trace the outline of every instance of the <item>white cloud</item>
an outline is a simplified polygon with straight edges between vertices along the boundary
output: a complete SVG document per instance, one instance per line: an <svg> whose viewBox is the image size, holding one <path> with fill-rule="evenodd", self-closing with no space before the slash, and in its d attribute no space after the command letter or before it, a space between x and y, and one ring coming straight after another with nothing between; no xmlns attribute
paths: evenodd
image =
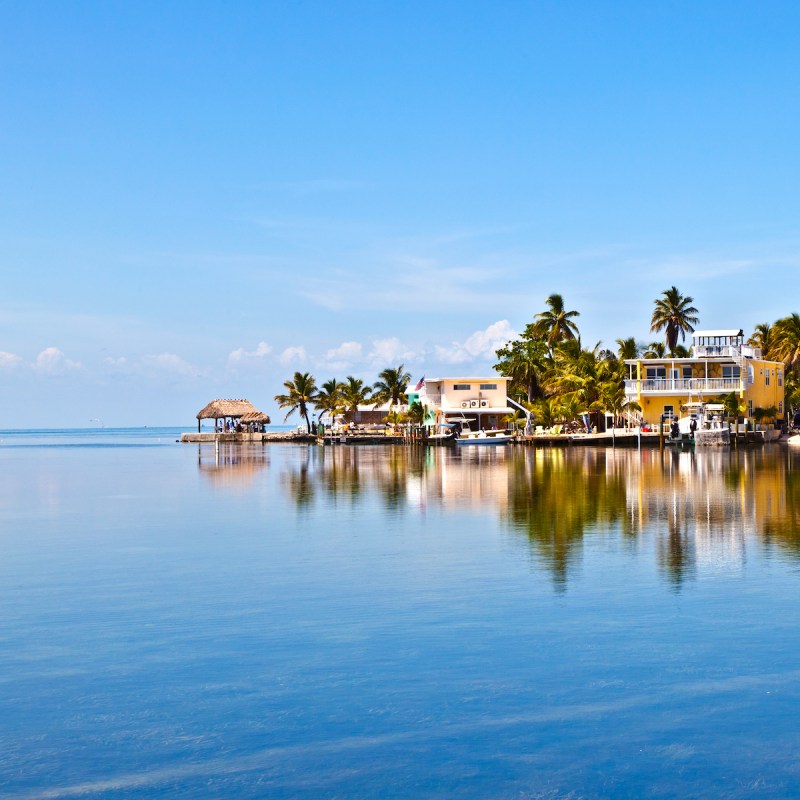
<svg viewBox="0 0 800 800"><path fill-rule="evenodd" d="M462 343L454 342L450 347L436 346L435 353L438 360L450 364L459 364L494 358L496 350L500 348L517 335L507 320L501 320L489 326L484 330L475 332Z"/></svg>
<svg viewBox="0 0 800 800"><path fill-rule="evenodd" d="M243 348L239 348L231 352L228 357L229 363L234 364L239 363L243 361L264 358L272 352L272 347L265 342L261 341L253 351L247 351Z"/></svg>
<svg viewBox="0 0 800 800"><path fill-rule="evenodd" d="M59 349L55 347L48 347L39 353L34 363L34 369L38 372L51 375L62 374L70 370L82 368L80 362L73 361L65 357L64 353Z"/></svg>
<svg viewBox="0 0 800 800"><path fill-rule="evenodd" d="M350 366L359 361L362 356L362 346L359 342L343 342L339 347L328 350L325 356L325 360L330 367L345 367Z"/></svg>
<svg viewBox="0 0 800 800"><path fill-rule="evenodd" d="M192 365L177 355L169 353L163 353L158 355L147 355L141 358L142 365L148 368L161 372L170 373L183 376L196 377L203 373Z"/></svg>
<svg viewBox="0 0 800 800"><path fill-rule="evenodd" d="M0 351L0 368L13 368L22 364L22 359L17 355L4 351Z"/></svg>
<svg viewBox="0 0 800 800"><path fill-rule="evenodd" d="M401 343L397 337L388 337L390 338L372 340L372 349L368 356L368 360L373 363L385 366L390 365L395 366L399 363L403 363L414 359L414 353Z"/></svg>
<svg viewBox="0 0 800 800"><path fill-rule="evenodd" d="M289 346L279 355L279 361L283 364L291 364L304 361L307 359L307 352L303 346Z"/></svg>
<svg viewBox="0 0 800 800"><path fill-rule="evenodd" d="M111 367L118 368L124 367L127 363L127 358L123 356L117 358L111 357L106 357L103 363Z"/></svg>

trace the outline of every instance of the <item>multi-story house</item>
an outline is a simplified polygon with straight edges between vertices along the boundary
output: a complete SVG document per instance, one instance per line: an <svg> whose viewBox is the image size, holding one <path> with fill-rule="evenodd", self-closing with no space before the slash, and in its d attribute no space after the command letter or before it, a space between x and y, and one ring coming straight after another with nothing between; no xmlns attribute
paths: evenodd
<svg viewBox="0 0 800 800"><path fill-rule="evenodd" d="M779 417L784 415L784 367L782 363L764 360L760 349L745 344L743 330L708 330L694 332L692 339L691 356L686 358L629 359L625 361L626 369L625 391L627 400L637 402L641 408L642 419L646 422L657 423L662 415L680 416L680 407L688 402L710 401L732 392L737 392L746 417L752 417L756 408L774 408Z"/></svg>
<svg viewBox="0 0 800 800"><path fill-rule="evenodd" d="M422 387L418 390L408 392L409 404L417 401L427 408L426 424L440 423L456 420L466 420L474 430L489 429L505 427L503 418L514 413L514 409L509 404L507 393L509 378L494 375L489 377L426 378Z"/></svg>

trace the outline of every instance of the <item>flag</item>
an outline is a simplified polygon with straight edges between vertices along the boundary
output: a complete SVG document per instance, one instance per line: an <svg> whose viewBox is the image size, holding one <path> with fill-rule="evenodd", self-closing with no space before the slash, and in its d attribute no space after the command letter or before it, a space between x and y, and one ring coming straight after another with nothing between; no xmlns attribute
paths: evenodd
<svg viewBox="0 0 800 800"><path fill-rule="evenodd" d="M425 379L424 374L423 376L416 385L414 391L419 392L424 385Z"/></svg>

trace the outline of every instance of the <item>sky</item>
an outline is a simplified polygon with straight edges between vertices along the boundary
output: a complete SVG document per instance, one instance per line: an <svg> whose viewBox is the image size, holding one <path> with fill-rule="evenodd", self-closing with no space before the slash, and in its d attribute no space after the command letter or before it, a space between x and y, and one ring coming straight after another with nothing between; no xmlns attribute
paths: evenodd
<svg viewBox="0 0 800 800"><path fill-rule="evenodd" d="M702 328L745 328L800 310L797 287L800 274L800 5L789 2L435 2L211 1L0 3L0 400L5 428L185 425L214 397L244 397L282 423L274 397L295 371L311 372L318 382L353 375L372 383L381 369L403 363L414 377L490 375L496 349L523 329L554 292L576 311L584 346L629 337L648 343L653 300L672 285L695 300Z"/></svg>

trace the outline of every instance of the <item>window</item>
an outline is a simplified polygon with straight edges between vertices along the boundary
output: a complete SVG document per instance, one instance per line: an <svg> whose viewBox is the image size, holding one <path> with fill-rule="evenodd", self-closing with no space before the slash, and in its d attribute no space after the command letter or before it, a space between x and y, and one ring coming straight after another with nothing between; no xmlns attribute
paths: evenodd
<svg viewBox="0 0 800 800"><path fill-rule="evenodd" d="M471 385L469 384L454 384L453 388L455 392L456 391L470 391L471 389Z"/></svg>
<svg viewBox="0 0 800 800"><path fill-rule="evenodd" d="M729 379L738 379L740 376L740 367L733 365L722 365L722 377Z"/></svg>
<svg viewBox="0 0 800 800"><path fill-rule="evenodd" d="M765 385L768 386L770 385L770 369L766 369L765 372Z"/></svg>
<svg viewBox="0 0 800 800"><path fill-rule="evenodd" d="M778 370L777 373L777 380L778 386L782 387L783 385L783 374L782 370Z"/></svg>
<svg viewBox="0 0 800 800"><path fill-rule="evenodd" d="M674 415L674 406L672 405L665 405L664 408L664 412L663 412L665 417L673 417Z"/></svg>
<svg viewBox="0 0 800 800"><path fill-rule="evenodd" d="M753 413L753 403L752 399L748 401L748 416L752 417Z"/></svg>
<svg viewBox="0 0 800 800"><path fill-rule="evenodd" d="M480 385L480 390L485 391L492 391L497 390L497 383L485 383Z"/></svg>
<svg viewBox="0 0 800 800"><path fill-rule="evenodd" d="M778 414L781 415L783 414L783 401L779 401L778 406Z"/></svg>
<svg viewBox="0 0 800 800"><path fill-rule="evenodd" d="M650 380L655 379L666 379L666 367L661 366L659 367L646 367L646 378Z"/></svg>
<svg viewBox="0 0 800 800"><path fill-rule="evenodd" d="M693 376L693 368L690 366L682 366L682 375L683 379L691 379Z"/></svg>

